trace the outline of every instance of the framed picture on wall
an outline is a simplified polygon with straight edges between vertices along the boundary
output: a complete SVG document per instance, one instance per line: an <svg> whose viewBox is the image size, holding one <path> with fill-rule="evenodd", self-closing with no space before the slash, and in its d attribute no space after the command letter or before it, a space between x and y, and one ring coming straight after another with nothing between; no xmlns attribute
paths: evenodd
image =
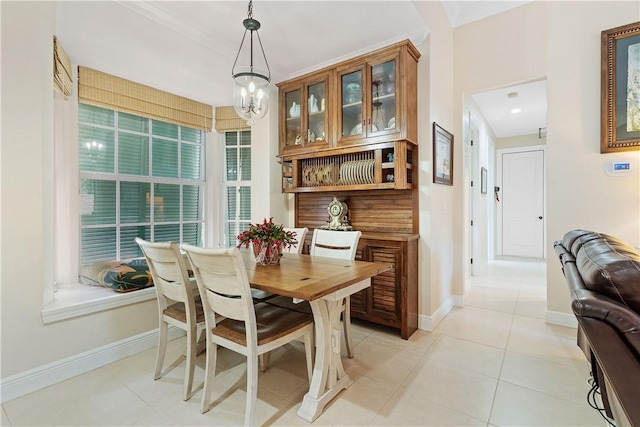
<svg viewBox="0 0 640 427"><path fill-rule="evenodd" d="M453 185L453 148L454 138L452 134L444 129L435 122L433 122L433 182L436 183L448 185Z"/></svg>
<svg viewBox="0 0 640 427"><path fill-rule="evenodd" d="M640 150L640 21L623 26L603 31L601 37L601 153Z"/></svg>

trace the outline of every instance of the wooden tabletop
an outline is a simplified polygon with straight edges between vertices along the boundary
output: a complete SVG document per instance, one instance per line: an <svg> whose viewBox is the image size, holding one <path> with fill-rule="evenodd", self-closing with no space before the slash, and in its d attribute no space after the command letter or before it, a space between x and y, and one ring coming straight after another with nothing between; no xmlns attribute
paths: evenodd
<svg viewBox="0 0 640 427"><path fill-rule="evenodd" d="M249 281L252 287L265 291L285 296L311 301L335 292L348 286L389 270L393 267L392 264L345 260L284 253L279 265L257 265L248 251L241 251L244 259Z"/></svg>

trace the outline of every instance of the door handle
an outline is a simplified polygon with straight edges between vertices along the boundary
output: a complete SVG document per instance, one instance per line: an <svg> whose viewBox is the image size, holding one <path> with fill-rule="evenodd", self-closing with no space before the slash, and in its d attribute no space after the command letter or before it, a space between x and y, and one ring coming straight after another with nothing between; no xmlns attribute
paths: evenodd
<svg viewBox="0 0 640 427"><path fill-rule="evenodd" d="M538 219L541 219L539 220L543 219L543 216L538 216Z"/></svg>

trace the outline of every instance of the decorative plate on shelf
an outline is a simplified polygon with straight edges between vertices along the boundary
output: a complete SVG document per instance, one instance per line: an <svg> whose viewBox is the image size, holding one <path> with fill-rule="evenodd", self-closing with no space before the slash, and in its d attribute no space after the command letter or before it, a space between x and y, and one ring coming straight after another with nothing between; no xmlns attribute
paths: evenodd
<svg viewBox="0 0 640 427"><path fill-rule="evenodd" d="M339 176L339 183L343 185L346 185L346 169L347 167L346 162L340 165Z"/></svg>
<svg viewBox="0 0 640 427"><path fill-rule="evenodd" d="M361 160L357 161L357 178L356 183L359 184L363 184L364 182L364 168L365 162L364 160Z"/></svg>
<svg viewBox="0 0 640 427"><path fill-rule="evenodd" d="M351 184L358 184L359 176L358 178L359 173L358 169L359 165L359 161L352 161L352 173Z"/></svg>
<svg viewBox="0 0 640 427"><path fill-rule="evenodd" d="M358 135L362 134L362 123L358 123L357 125L353 127L350 133L350 135ZM374 123L372 126L372 130L373 132L377 132L379 130L377 126Z"/></svg>

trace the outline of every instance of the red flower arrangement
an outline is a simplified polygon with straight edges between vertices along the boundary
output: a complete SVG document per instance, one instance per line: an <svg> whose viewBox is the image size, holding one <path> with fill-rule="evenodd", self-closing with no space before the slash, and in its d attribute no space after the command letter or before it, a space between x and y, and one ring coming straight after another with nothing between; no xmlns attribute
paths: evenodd
<svg viewBox="0 0 640 427"><path fill-rule="evenodd" d="M265 218L262 223L254 224L250 224L249 229L244 231L237 236L239 242L237 246L239 248L244 247L248 248L250 244L253 244L256 255L256 259L260 262L259 254L264 256L266 251L268 256L276 257L276 262L266 262L269 263L276 263L279 259L280 253L283 248L289 248L299 242L295 239L296 233L291 231L285 231L283 225L274 224L272 217L268 220ZM276 250L274 255L269 254L270 248L275 246Z"/></svg>

